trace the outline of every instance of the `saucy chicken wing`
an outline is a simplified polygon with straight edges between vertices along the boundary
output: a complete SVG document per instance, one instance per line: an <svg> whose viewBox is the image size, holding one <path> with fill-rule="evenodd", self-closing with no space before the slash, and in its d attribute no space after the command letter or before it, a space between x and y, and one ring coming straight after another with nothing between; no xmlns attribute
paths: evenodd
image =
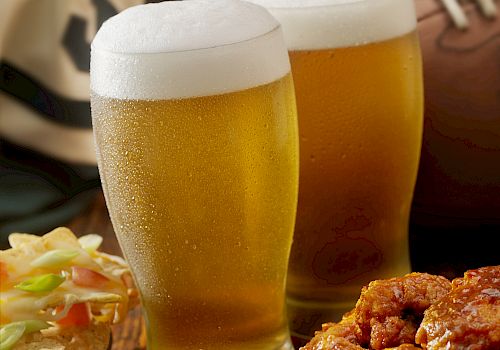
<svg viewBox="0 0 500 350"><path fill-rule="evenodd" d="M313 340L302 349L307 350L323 350L360 349L367 348L377 350L393 347L410 350L415 342L415 335L425 310L432 304L449 292L451 284L446 278L422 273L412 273L403 277L374 281L362 289L360 297L354 309L345 315L339 323L333 323L325 324L322 331L317 333Z"/></svg>
<svg viewBox="0 0 500 350"><path fill-rule="evenodd" d="M431 306L425 313L424 318L416 336L416 342L426 349L431 350L452 349L469 350L500 350L500 266L492 266L466 272L464 277L453 280L451 292L439 301Z"/></svg>

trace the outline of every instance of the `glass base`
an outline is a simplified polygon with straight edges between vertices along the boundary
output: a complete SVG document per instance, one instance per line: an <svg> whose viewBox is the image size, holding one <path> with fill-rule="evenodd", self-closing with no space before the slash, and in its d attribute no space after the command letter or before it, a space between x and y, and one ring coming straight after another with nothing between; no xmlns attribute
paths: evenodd
<svg viewBox="0 0 500 350"><path fill-rule="evenodd" d="M294 350L294 346L287 331L286 335L282 333L279 337L273 337L272 339L262 340L250 340L239 342L235 342L227 343L223 342L219 343L215 342L209 345L207 344L183 344L161 343L153 339L148 340L147 350L161 350L165 349L174 350L249 350Z"/></svg>
<svg viewBox="0 0 500 350"><path fill-rule="evenodd" d="M291 339L288 338L282 345L275 350L293 350L294 348L294 346L292 344Z"/></svg>
<svg viewBox="0 0 500 350"><path fill-rule="evenodd" d="M292 341L295 348L305 345L314 335L315 331L321 330L322 324L326 322L338 322L346 312L351 310L355 305L356 300L349 302L336 302L338 303L305 301L291 298L287 298L287 302L289 323Z"/></svg>

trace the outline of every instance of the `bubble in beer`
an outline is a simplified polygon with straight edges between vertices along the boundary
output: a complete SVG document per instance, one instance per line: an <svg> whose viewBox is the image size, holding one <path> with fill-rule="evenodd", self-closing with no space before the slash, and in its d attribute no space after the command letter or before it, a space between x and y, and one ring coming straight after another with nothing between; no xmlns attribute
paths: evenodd
<svg viewBox="0 0 500 350"><path fill-rule="evenodd" d="M403 35L415 29L416 25L415 9L412 1L394 0L380 0L376 1L368 0L246 0L248 1L266 7L282 25L287 45L290 50L306 50L345 47L364 45L369 43L382 41Z"/></svg>
<svg viewBox="0 0 500 350"><path fill-rule="evenodd" d="M187 1L170 1L157 4L149 4L132 7L109 19L101 26L92 43L91 58L91 90L102 96L123 99L169 99L212 95L241 90L273 82L291 71L279 24L264 8L248 2L229 0L191 0Z"/></svg>

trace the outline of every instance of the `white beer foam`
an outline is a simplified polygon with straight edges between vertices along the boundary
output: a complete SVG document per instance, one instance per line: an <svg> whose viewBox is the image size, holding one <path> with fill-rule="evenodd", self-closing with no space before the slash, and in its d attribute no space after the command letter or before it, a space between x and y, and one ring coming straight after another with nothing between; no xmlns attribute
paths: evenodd
<svg viewBox="0 0 500 350"><path fill-rule="evenodd" d="M246 0L266 7L282 25L286 43L289 50L302 50L321 49L356 46L382 41L401 36L408 33L416 28L416 15L413 0Z"/></svg>
<svg viewBox="0 0 500 350"><path fill-rule="evenodd" d="M287 74L291 70L281 28L276 20L263 7L236 0L187 0L141 5L130 8L111 18L102 25L92 43L91 52L91 90L101 96L123 99L169 99L211 95L237 91L273 82Z"/></svg>

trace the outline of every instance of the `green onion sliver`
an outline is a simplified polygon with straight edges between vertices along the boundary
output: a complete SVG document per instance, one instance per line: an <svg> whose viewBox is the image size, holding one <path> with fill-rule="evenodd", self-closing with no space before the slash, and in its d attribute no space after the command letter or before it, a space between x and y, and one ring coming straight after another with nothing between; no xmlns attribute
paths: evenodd
<svg viewBox="0 0 500 350"><path fill-rule="evenodd" d="M39 320L25 320L27 321L14 322L6 325L0 329L0 350L7 350L11 348L25 333L27 334L35 332L51 327L49 323Z"/></svg>
<svg viewBox="0 0 500 350"><path fill-rule="evenodd" d="M78 250L57 249L49 251L32 261L30 265L34 267L56 267L61 266L65 264L73 259L80 254Z"/></svg>
<svg viewBox="0 0 500 350"><path fill-rule="evenodd" d="M26 329L25 323L21 322L14 322L3 326L0 330L0 350L8 350L18 342L18 341L23 335Z"/></svg>
<svg viewBox="0 0 500 350"><path fill-rule="evenodd" d="M25 333L29 334L30 333L38 332L38 331L52 327L52 325L44 321L38 320L28 320L24 321L20 321L25 324Z"/></svg>
<svg viewBox="0 0 500 350"><path fill-rule="evenodd" d="M45 275L36 276L28 279L15 286L15 288L25 291L30 292L49 292L53 290L65 281L65 277L55 274L43 274Z"/></svg>
<svg viewBox="0 0 500 350"><path fill-rule="evenodd" d="M79 238L78 240L82 248L86 250L89 254L92 253L98 249L101 244L103 240L103 239L100 235L94 234L89 234Z"/></svg>

